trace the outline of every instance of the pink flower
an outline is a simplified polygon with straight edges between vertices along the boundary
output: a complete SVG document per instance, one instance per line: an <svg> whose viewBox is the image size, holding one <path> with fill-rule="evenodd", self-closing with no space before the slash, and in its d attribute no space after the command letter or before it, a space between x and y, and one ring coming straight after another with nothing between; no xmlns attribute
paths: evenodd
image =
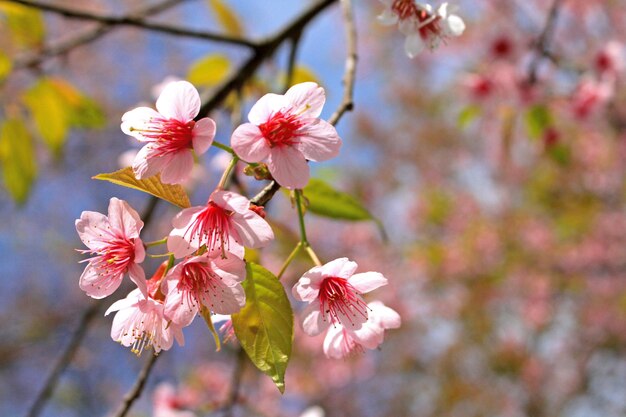
<svg viewBox="0 0 626 417"><path fill-rule="evenodd" d="M147 291L144 270L138 265L145 259L145 249L139 236L143 223L138 214L127 202L111 197L108 209L108 217L98 212L84 211L75 223L76 229L82 242L90 249L80 252L96 255L84 261L88 263L79 280L80 288L93 298L100 299L112 294L120 285L124 276L127 272L131 279L145 295Z"/></svg>
<svg viewBox="0 0 626 417"><path fill-rule="evenodd" d="M337 155L341 145L341 141L334 127L319 117L325 101L325 93L323 88L312 82L305 82L293 86L284 95L267 94L260 98L247 115L250 122L240 126L232 133L231 144L237 155L247 162L259 162L267 159L268 168L273 177L281 186L292 189L305 187L309 178L309 168L306 159L317 162L327 160Z"/></svg>
<svg viewBox="0 0 626 417"><path fill-rule="evenodd" d="M383 25L391 25L398 24L401 32L407 36L405 43L405 52L412 59L426 48L435 49L441 41L447 38L460 36L465 31L465 24L459 16L448 12L448 3L442 3L435 12L431 5L412 0L380 0L386 7L378 18Z"/></svg>
<svg viewBox="0 0 626 417"><path fill-rule="evenodd" d="M183 397L181 400L181 395L177 393L175 387L167 383L160 383L156 388L153 395L153 409L154 407L153 417L193 417L197 416L193 412L184 410L186 404Z"/></svg>
<svg viewBox="0 0 626 417"><path fill-rule="evenodd" d="M330 327L324 340L323 349L326 356L330 358L342 358L352 353L361 352L365 349L375 349L384 341L384 330L401 327L401 319L399 314L379 301L373 301L368 304L369 315L368 319L360 329L353 330L340 325Z"/></svg>
<svg viewBox="0 0 626 417"><path fill-rule="evenodd" d="M188 208L183 210L173 219L172 223L174 228L170 234L167 243L169 251L179 258L189 255L205 245L210 252L220 252L224 257L228 251L243 260L243 246L254 248L263 246L274 238L271 228L267 222L250 208L250 201L241 195L228 191L217 190L212 193L206 205Z"/></svg>
<svg viewBox="0 0 626 417"><path fill-rule="evenodd" d="M142 179L161 173L161 182L170 184L180 183L186 180L190 174L194 164L192 149L199 155L205 153L211 145L216 131L215 122L209 118L204 118L196 122L192 120L197 116L200 109L200 98L198 92L189 82L183 81L169 83L163 90L156 103L157 111L147 107L140 107L125 113L122 117L121 127L123 132L140 140L147 143L137 154L133 163L133 169L137 178Z"/></svg>
<svg viewBox="0 0 626 417"><path fill-rule="evenodd" d="M202 306L215 313L224 314L230 314L238 312L245 304L245 294L240 282L244 280L246 274L244 261L236 257L232 256L225 258L217 257L211 258L208 253L201 256L192 257L180 263L170 270L162 284L162 288L165 294L165 316L173 322L182 326L186 326L190 324Z"/></svg>
<svg viewBox="0 0 626 417"><path fill-rule="evenodd" d="M111 336L113 340L120 342L123 346L130 347L132 352L140 355L144 349L152 347L155 353L171 348L175 338L182 347L184 341L182 326L169 322L164 316L164 304L158 295L151 294L146 297L138 290L134 290L124 299L117 301L106 311L105 315L117 311L112 324Z"/></svg>
<svg viewBox="0 0 626 417"><path fill-rule="evenodd" d="M579 119L584 119L588 117L611 99L614 94L614 86L608 82L598 82L589 77L583 77L572 96L571 100L571 104L574 115Z"/></svg>
<svg viewBox="0 0 626 417"><path fill-rule="evenodd" d="M624 45L617 41L609 41L596 56L594 62L594 66L597 72L601 75L615 76L624 70L626 63L626 59L624 53Z"/></svg>
<svg viewBox="0 0 626 417"><path fill-rule="evenodd" d="M369 272L354 274L357 268L357 264L345 258L339 258L324 265L312 268L303 275L292 289L293 294L296 299L310 303L304 311L303 329L308 334L312 336L319 334L331 325L340 325L351 330L356 330L361 328L368 318L368 309L361 295L387 284L387 279L381 274L377 272Z"/></svg>

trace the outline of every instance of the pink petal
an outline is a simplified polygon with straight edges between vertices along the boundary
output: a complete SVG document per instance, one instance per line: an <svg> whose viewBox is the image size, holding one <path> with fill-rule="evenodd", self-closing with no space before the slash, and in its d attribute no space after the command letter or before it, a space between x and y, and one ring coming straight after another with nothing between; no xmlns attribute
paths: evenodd
<svg viewBox="0 0 626 417"><path fill-rule="evenodd" d="M145 277L145 272L140 266L135 263L130 263L128 270L129 278L136 284L138 288L145 298L148 298L148 294L147 283Z"/></svg>
<svg viewBox="0 0 626 417"><path fill-rule="evenodd" d="M269 155L270 149L266 141L258 127L254 124L250 123L246 123L239 126L233 133L231 139L231 145L236 154L243 160L249 162L259 162L265 159Z"/></svg>
<svg viewBox="0 0 626 417"><path fill-rule="evenodd" d="M104 315L106 316L112 312L125 309L130 307L138 302L141 297L140 291L137 289L132 291L128 294L126 298L117 301L112 304L106 311Z"/></svg>
<svg viewBox="0 0 626 417"><path fill-rule="evenodd" d="M150 143L141 148L135 157L132 167L137 179L141 179L148 178L162 171L164 167L168 164L171 158L170 156L158 157L153 157L154 149L154 144Z"/></svg>
<svg viewBox="0 0 626 417"><path fill-rule="evenodd" d="M305 187L308 182L310 176L309 171L309 167L304 157L301 152L293 147L285 146L271 149L267 163L270 172L275 180L283 187L291 189L301 189Z"/></svg>
<svg viewBox="0 0 626 417"><path fill-rule="evenodd" d="M161 172L161 181L165 184L179 184L185 182L189 177L193 168L194 162L194 158L192 152L187 149L178 152L172 156L167 164L163 168Z"/></svg>
<svg viewBox="0 0 626 417"><path fill-rule="evenodd" d="M320 119L307 119L304 126L298 130L298 134L303 135L299 137L300 142L294 146L309 160L318 162L328 160L338 155L342 144L342 142L337 133L336 129L332 125L325 121Z"/></svg>
<svg viewBox="0 0 626 417"><path fill-rule="evenodd" d="M191 254L199 248L197 247L186 240L182 237L184 230L174 229L169 236L167 242L167 247L169 252L172 252L175 258L179 259Z"/></svg>
<svg viewBox="0 0 626 417"><path fill-rule="evenodd" d="M108 210L108 216L111 226L116 230L121 232L123 237L128 239L133 238L138 238L141 230L144 224L136 210L135 210L125 201L114 197L110 199Z"/></svg>
<svg viewBox="0 0 626 417"><path fill-rule="evenodd" d="M357 342L363 346L369 349L375 349L383 342L384 338L384 329L375 323L370 321L362 325L359 329L352 331L346 329Z"/></svg>
<svg viewBox="0 0 626 417"><path fill-rule="evenodd" d="M290 103L283 95L268 93L259 99L252 107L248 115L248 120L252 123L258 126L268 121L272 114L287 108Z"/></svg>
<svg viewBox="0 0 626 417"><path fill-rule="evenodd" d="M195 87L190 83L186 81L171 82L165 87L157 100L156 105L157 110L166 118L175 119L182 122L187 122L192 120L199 112L201 104L199 94Z"/></svg>
<svg viewBox="0 0 626 417"><path fill-rule="evenodd" d="M220 280L216 284L214 291L210 291L203 293L204 297L203 304L209 308L213 312L220 314L233 314L239 312L241 308L245 305L245 293L242 286L240 284L230 287Z"/></svg>
<svg viewBox="0 0 626 417"><path fill-rule="evenodd" d="M329 328L324 340L323 345L323 350L326 356L330 358L338 359L342 358L349 353L344 347L348 345L348 341L344 340L348 337L344 332L342 326L335 326Z"/></svg>
<svg viewBox="0 0 626 417"><path fill-rule="evenodd" d="M252 248L256 248L264 246L274 239L274 235L272 230L268 223L260 216L252 211L249 210L240 216L234 217L232 219L232 224L239 236L244 246Z"/></svg>
<svg viewBox="0 0 626 417"><path fill-rule="evenodd" d="M80 218L75 221L76 230L82 242L89 248L93 250L99 250L109 245L109 240L115 236L111 232L111 227L107 216L101 213L89 211L83 211Z"/></svg>
<svg viewBox="0 0 626 417"><path fill-rule="evenodd" d="M103 271L88 264L82 274L79 280L79 287L89 296L96 299L100 299L108 296L114 292L120 285L123 278L123 273L116 276L103 275Z"/></svg>
<svg viewBox="0 0 626 417"><path fill-rule="evenodd" d="M285 93L285 97L289 102L292 108L291 112L306 117L318 117L321 113L325 100L325 94L324 89L314 82L304 82L293 86Z"/></svg>
<svg viewBox="0 0 626 417"><path fill-rule="evenodd" d="M213 141L216 131L216 126L215 122L211 119L207 117L197 121L193 129L192 133L193 137L192 141L193 145L193 148L197 155L201 155L205 153L210 147Z"/></svg>
<svg viewBox="0 0 626 417"><path fill-rule="evenodd" d="M343 258L339 258L325 264L321 267L321 271L324 277L337 277L347 279L351 277L358 267L358 265L354 262L349 260L349 259L345 257Z"/></svg>
<svg viewBox="0 0 626 417"><path fill-rule="evenodd" d="M317 299L322 281L324 280L324 276L321 271L321 267L315 267L304 273L304 274L292 288L292 294L297 300L307 302L312 302Z"/></svg>
<svg viewBox="0 0 626 417"><path fill-rule="evenodd" d="M370 309L370 315L372 318L372 320L378 323L385 329L393 329L401 327L401 318L399 314L394 310L386 306L380 301L374 301L367 304Z"/></svg>
<svg viewBox="0 0 626 417"><path fill-rule="evenodd" d="M164 306L164 316L179 326L185 327L192 323L198 311L197 305L191 301L191 299L187 293L178 289L175 287L167 293ZM179 283L175 280L175 284Z"/></svg>
<svg viewBox="0 0 626 417"><path fill-rule="evenodd" d="M140 130L149 130L152 120L162 118L161 114L150 108L146 107L139 107L125 113L122 117L121 129L126 134L134 137L141 141L152 141L153 139L144 137Z"/></svg>
<svg viewBox="0 0 626 417"><path fill-rule="evenodd" d="M211 195L209 199L219 206L228 210L241 214L249 212L250 202L247 198L239 194L230 191L216 190Z"/></svg>
<svg viewBox="0 0 626 417"><path fill-rule="evenodd" d="M307 306L303 312L303 317L302 327L305 333L311 336L315 336L321 333L329 327L329 322L325 320L325 316L320 312L318 303L314 302Z"/></svg>
<svg viewBox="0 0 626 417"><path fill-rule="evenodd" d="M212 259L211 266L215 273L224 279L225 283L229 286L233 286L234 284L242 282L246 277L246 273L245 262L241 259L235 256L227 256L225 259L220 256Z"/></svg>
<svg viewBox="0 0 626 417"><path fill-rule="evenodd" d="M369 292L378 288L382 286L387 285L388 281L381 273L375 272L366 272L353 275L349 278L348 277L348 282L361 294Z"/></svg>
<svg viewBox="0 0 626 417"><path fill-rule="evenodd" d="M134 242L135 243L134 254L134 262L138 264L143 262L145 258L145 248L141 239L140 238L136 238Z"/></svg>

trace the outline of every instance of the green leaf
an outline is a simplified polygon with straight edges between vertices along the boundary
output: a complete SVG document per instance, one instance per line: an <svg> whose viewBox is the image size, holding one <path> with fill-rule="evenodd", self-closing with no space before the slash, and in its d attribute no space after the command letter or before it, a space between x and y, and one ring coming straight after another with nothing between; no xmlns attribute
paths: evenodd
<svg viewBox="0 0 626 417"><path fill-rule="evenodd" d="M102 109L96 101L85 95L68 82L59 78L50 78L49 81L52 86L69 108L69 123L71 127L82 128L100 128L104 127L106 123L106 119Z"/></svg>
<svg viewBox="0 0 626 417"><path fill-rule="evenodd" d="M337 219L356 221L367 220L373 220L373 217L365 207L354 197L346 193L336 190L328 184L318 179L312 178L304 189L304 195L308 202L307 210L321 216Z"/></svg>
<svg viewBox="0 0 626 417"><path fill-rule="evenodd" d="M469 105L462 109L458 116L457 123L460 128L465 128L481 114L481 108L476 105Z"/></svg>
<svg viewBox="0 0 626 417"><path fill-rule="evenodd" d="M212 8L218 22L227 33L232 36L243 36L244 32L243 27L237 15L228 4L221 0L209 0L209 6Z"/></svg>
<svg viewBox="0 0 626 417"><path fill-rule="evenodd" d="M2 82L10 73L12 69L12 63L9 57L1 51L0 52L0 82Z"/></svg>
<svg viewBox="0 0 626 417"><path fill-rule="evenodd" d="M526 112L525 118L527 133L532 139L536 139L543 135L544 131L552 124L552 116L548 107L544 105L535 105Z"/></svg>
<svg viewBox="0 0 626 417"><path fill-rule="evenodd" d="M185 189L180 185L163 184L160 179L160 174L141 180L137 180L131 167L128 167L112 173L103 173L92 177L93 179L109 181L115 184L145 192L159 198L169 202L181 208L187 208L191 205Z"/></svg>
<svg viewBox="0 0 626 417"><path fill-rule="evenodd" d="M40 46L43 42L45 34L45 26L43 16L41 12L35 8L27 7L17 4L4 1L0 1L0 13L4 18L13 39L17 44L27 47L35 47Z"/></svg>
<svg viewBox="0 0 626 417"><path fill-rule="evenodd" d="M50 80L44 78L39 80L36 84L26 91L23 98L25 103L32 115L36 127L40 135L44 142L55 155L59 155L65 142L69 128L69 115L70 109L65 101Z"/></svg>
<svg viewBox="0 0 626 417"><path fill-rule="evenodd" d="M235 333L244 350L257 368L272 378L281 393L284 393L285 386L284 379L287 366L291 353L293 341L293 312L283 286L277 278L269 271L257 264L248 261L246 266L247 272L246 280L242 283L246 296L246 306L239 312L231 316Z"/></svg>
<svg viewBox="0 0 626 417"><path fill-rule="evenodd" d="M219 54L212 54L195 61L191 66L186 77L189 82L198 86L212 87L222 82L228 74L230 70L230 62L226 56Z"/></svg>
<svg viewBox="0 0 626 417"><path fill-rule="evenodd" d="M9 119L2 124L0 131L0 158L5 185L9 193L17 203L21 204L25 202L29 194L33 182L37 174L37 170L36 161L32 137L27 130L23 121L19 119Z"/></svg>

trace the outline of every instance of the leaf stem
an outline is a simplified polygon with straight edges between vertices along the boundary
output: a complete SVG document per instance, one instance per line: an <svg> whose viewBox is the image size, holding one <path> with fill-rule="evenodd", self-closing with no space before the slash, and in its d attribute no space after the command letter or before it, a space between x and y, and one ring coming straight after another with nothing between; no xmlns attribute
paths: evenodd
<svg viewBox="0 0 626 417"><path fill-rule="evenodd" d="M280 280L282 276L291 262L292 262L295 257L299 252L302 247L302 242L298 242L294 249L293 250L285 261L280 270L277 276L278 279Z"/></svg>
<svg viewBox="0 0 626 417"><path fill-rule="evenodd" d="M227 152L234 156L236 155L233 149L230 147L226 145L221 143L214 140L211 145Z"/></svg>
<svg viewBox="0 0 626 417"><path fill-rule="evenodd" d="M322 262L321 262L316 254L310 245L306 244L305 249L307 253L313 262L316 266L322 266Z"/></svg>
<svg viewBox="0 0 626 417"><path fill-rule="evenodd" d="M304 213L302 207L302 190L296 189L295 192L295 198L299 221L301 237L300 245L303 247L313 262L317 266L321 266L322 264L314 251L310 245L307 238L306 233L306 229L304 219Z"/></svg>
<svg viewBox="0 0 626 417"><path fill-rule="evenodd" d="M224 189L227 182L229 178L231 173L239 160L238 156L234 155L228 166L224 172L217 186L217 189Z"/></svg>

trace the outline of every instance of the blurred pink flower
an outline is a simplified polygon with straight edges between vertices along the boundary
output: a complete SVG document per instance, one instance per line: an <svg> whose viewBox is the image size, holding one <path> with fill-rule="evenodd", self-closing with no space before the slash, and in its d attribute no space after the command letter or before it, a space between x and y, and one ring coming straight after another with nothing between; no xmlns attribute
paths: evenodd
<svg viewBox="0 0 626 417"><path fill-rule="evenodd" d="M138 290L133 290L126 298L116 302L106 311L105 315L117 311L112 324L111 336L113 340L120 342L123 346L130 347L132 352L140 355L144 349L153 347L155 353L170 349L175 338L182 347L184 342L182 327L174 323L169 322L164 316L164 306L160 297L151 294L146 297Z"/></svg>
<svg viewBox="0 0 626 417"><path fill-rule="evenodd" d="M369 316L367 320L360 329L354 330L347 328L342 325L336 325L329 328L325 338L323 348L326 356L332 358L342 358L352 353L360 352L366 349L375 349L384 341L384 330L401 327L401 319L399 314L379 301L373 301L368 304Z"/></svg>
<svg viewBox="0 0 626 417"><path fill-rule="evenodd" d="M165 316L174 323L185 327L190 324L203 305L212 312L222 314L230 314L238 312L245 304L245 294L240 282L244 280L246 274L244 261L236 257L232 256L225 258L218 256L212 258L207 254L187 259L173 267L168 273L163 282L162 287L165 297Z"/></svg>
<svg viewBox="0 0 626 417"><path fill-rule="evenodd" d="M199 155L205 153L211 145L215 134L216 126L213 120L207 117L196 122L193 120L198 114L201 104L198 92L189 82L183 81L169 83L163 90L156 103L157 111L147 107L139 107L125 113L122 117L121 131L147 144L137 153L133 163L133 169L137 178L142 179L152 176L160 172L162 182L170 184L184 182L190 174L194 164L192 149Z"/></svg>
<svg viewBox="0 0 626 417"><path fill-rule="evenodd" d="M624 45L617 41L609 41L604 46L597 54L594 61L594 66L597 72L601 75L609 75L614 76L623 71L626 65L626 59L624 55Z"/></svg>
<svg viewBox="0 0 626 417"><path fill-rule="evenodd" d="M580 82L576 89L571 99L571 103L572 109L576 117L580 119L585 119L597 110L601 106L606 103L613 95L614 91L614 87L608 83L604 82L598 82L588 77L584 77Z"/></svg>
<svg viewBox="0 0 626 417"><path fill-rule="evenodd" d="M318 162L327 160L336 156L342 143L334 127L319 117L325 102L325 93L323 88L312 82L306 82L292 86L284 95L267 94L260 98L247 115L250 123L241 124L232 134L231 143L237 155L247 162L259 162L267 159L268 168L273 177L281 186L292 189L305 187L309 179L309 167L306 160Z"/></svg>
<svg viewBox="0 0 626 417"><path fill-rule="evenodd" d="M124 276L127 272L130 278L145 295L147 293L144 270L138 265L145 259L145 250L142 241L139 236L143 224L137 212L126 202L113 197L110 201L108 208L108 217L98 212L84 211L75 223L76 229L81 240L89 249L79 251L96 255L82 262L89 262L80 278L79 287L91 297L98 299L103 298L113 293L120 285Z"/></svg>
<svg viewBox="0 0 626 417"><path fill-rule="evenodd" d="M169 235L167 243L168 250L174 253L175 257L179 258L189 255L205 245L209 252L219 252L224 258L229 252L243 260L244 246L252 248L261 247L267 244L274 236L271 228L265 220L250 208L250 200L234 192L220 190L216 190L211 195L206 205L193 207L183 210L175 216L172 222L174 228Z"/></svg>
<svg viewBox="0 0 626 417"><path fill-rule="evenodd" d="M293 287L292 292L296 299L309 303L304 312L303 331L312 336L322 333L331 323L335 326L341 325L351 330L358 330L368 320L368 309L361 295L387 284L387 279L381 274L377 272L369 272L354 274L358 265L347 258L339 258L324 265L315 267L306 272Z"/></svg>
<svg viewBox="0 0 626 417"><path fill-rule="evenodd" d="M415 57L426 48L433 49L439 46L440 42L446 38L459 36L465 31L465 24L459 16L449 13L447 2L442 3L436 10L429 4L411 0L380 0L386 6L382 13L378 16L378 20L385 25L393 25L398 24L399 30L406 36L405 47L406 54L411 58Z"/></svg>
<svg viewBox="0 0 626 417"><path fill-rule="evenodd" d="M156 388L153 395L153 417L193 417L197 416L193 412L184 410L184 401L181 401L180 397L177 393L174 386L168 383L160 383Z"/></svg>

